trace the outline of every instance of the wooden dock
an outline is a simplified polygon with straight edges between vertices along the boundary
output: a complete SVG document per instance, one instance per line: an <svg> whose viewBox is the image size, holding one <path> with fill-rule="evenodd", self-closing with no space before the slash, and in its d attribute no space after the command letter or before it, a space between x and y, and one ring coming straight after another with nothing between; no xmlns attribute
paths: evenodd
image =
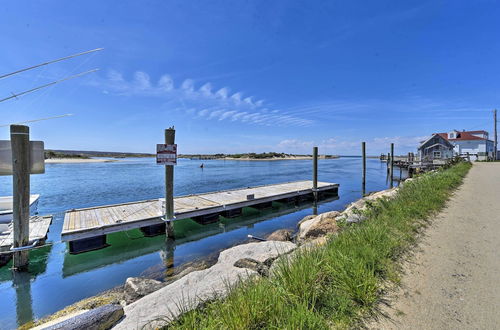
<svg viewBox="0 0 500 330"><path fill-rule="evenodd" d="M53 217L50 215L48 216L31 216L29 224L29 245L32 245L35 241L39 241L37 245L43 244L45 240ZM10 223L6 230L0 233L0 252L9 252L13 244L13 236L12 223Z"/></svg>
<svg viewBox="0 0 500 330"><path fill-rule="evenodd" d="M63 229L61 235L62 241L70 241L70 252L76 253L106 246L105 239L106 234L140 228L146 234L149 228L154 228L165 224L162 219L164 199L156 199L143 201L70 210L65 213ZM284 201L288 202L297 198L303 198L313 193L313 181L299 181L293 182L230 190L194 195L182 196L174 198L174 220L189 218L201 218L202 222L206 218L210 222L217 221L220 214L229 217L241 214L241 208L246 207L264 208L270 206L271 201ZM338 195L338 184L322 182L318 182L317 192L328 192Z"/></svg>

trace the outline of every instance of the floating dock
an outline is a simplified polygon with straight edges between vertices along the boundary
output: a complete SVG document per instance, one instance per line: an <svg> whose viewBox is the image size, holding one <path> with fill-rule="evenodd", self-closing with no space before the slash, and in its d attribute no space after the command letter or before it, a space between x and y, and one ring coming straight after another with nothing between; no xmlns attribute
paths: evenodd
<svg viewBox="0 0 500 330"><path fill-rule="evenodd" d="M29 241L28 245L34 245L34 246L43 244L47 236L48 231L53 218L50 214L49 216L34 216L30 217L29 228ZM9 252L13 244L13 236L12 223L8 225L7 229L0 233L0 253Z"/></svg>
<svg viewBox="0 0 500 330"><path fill-rule="evenodd" d="M164 199L156 199L143 201L72 210L66 211L61 237L63 241L68 241L70 245L70 253L78 253L106 247L106 234L140 228L146 236L152 236L165 231L165 225L162 219ZM259 209L271 207L273 200L288 203L313 196L313 181L298 181L279 184L275 184L255 187L184 196L174 198L174 220L189 218L203 224L217 221L220 215L228 218L240 215L243 207L254 207ZM338 195L338 184L322 182L318 182L317 194L326 193Z"/></svg>

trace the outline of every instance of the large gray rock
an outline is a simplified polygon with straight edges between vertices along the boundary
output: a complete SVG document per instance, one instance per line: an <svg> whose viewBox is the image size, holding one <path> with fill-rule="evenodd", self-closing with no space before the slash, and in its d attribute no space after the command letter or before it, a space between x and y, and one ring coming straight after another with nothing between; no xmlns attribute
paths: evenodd
<svg viewBox="0 0 500 330"><path fill-rule="evenodd" d="M270 234L266 239L269 241L292 241L293 231L289 229L279 229L281 230L277 230Z"/></svg>
<svg viewBox="0 0 500 330"><path fill-rule="evenodd" d="M269 273L269 269L268 265L250 258L244 258L239 260L234 263L234 266L240 268L246 268L257 272L259 275L267 277Z"/></svg>
<svg viewBox="0 0 500 330"><path fill-rule="evenodd" d="M289 253L297 247L294 243L290 242L272 241L266 241L264 242L258 242L239 245L223 251L219 254L218 264L223 263L234 265L235 262L243 258L249 258L264 263L274 260L280 255Z"/></svg>
<svg viewBox="0 0 500 330"><path fill-rule="evenodd" d="M252 243L236 246L221 252L217 264L207 269L193 272L166 286L140 299L124 308L125 318L116 325L115 329L152 329L164 326L184 312L196 308L208 300L225 297L233 286L239 282L254 276L259 276L256 271L246 268L235 267L234 264L241 259L248 258L260 263L265 263L275 259L280 255L294 250L297 246L290 242L267 241L258 243Z"/></svg>
<svg viewBox="0 0 500 330"><path fill-rule="evenodd" d="M124 287L125 297L125 302L130 303L159 289L165 285L162 282L151 279L138 277L131 277L126 280Z"/></svg>
<svg viewBox="0 0 500 330"><path fill-rule="evenodd" d="M121 319L124 314L122 306L111 304L109 305L105 305L88 311L78 315L64 320L64 321L45 327L41 326L40 329L49 330L60 330L64 329L79 330L104 330L109 329Z"/></svg>
<svg viewBox="0 0 500 330"><path fill-rule="evenodd" d="M343 211L338 220L343 221L347 223L357 223L362 221L366 218L363 213L367 208L369 202L373 202L379 199L383 198L390 199L394 198L398 191L398 187L376 192L362 198L357 201L352 203Z"/></svg>
<svg viewBox="0 0 500 330"><path fill-rule="evenodd" d="M336 233L339 229L336 222L336 217L340 215L340 213L336 211L331 211L319 215L311 219L305 221L300 224L298 237L299 241L302 241L308 239L320 237L330 233Z"/></svg>

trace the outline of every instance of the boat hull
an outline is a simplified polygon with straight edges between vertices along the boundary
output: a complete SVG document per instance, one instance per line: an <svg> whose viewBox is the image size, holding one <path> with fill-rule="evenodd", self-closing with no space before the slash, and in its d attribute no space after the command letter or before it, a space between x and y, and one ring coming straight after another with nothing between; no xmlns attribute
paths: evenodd
<svg viewBox="0 0 500 330"><path fill-rule="evenodd" d="M12 204L13 204L12 196L8 196L6 197L0 197L0 224L7 224L11 222L13 218ZM38 203L39 199L39 195L30 195L30 214L34 216L37 212Z"/></svg>

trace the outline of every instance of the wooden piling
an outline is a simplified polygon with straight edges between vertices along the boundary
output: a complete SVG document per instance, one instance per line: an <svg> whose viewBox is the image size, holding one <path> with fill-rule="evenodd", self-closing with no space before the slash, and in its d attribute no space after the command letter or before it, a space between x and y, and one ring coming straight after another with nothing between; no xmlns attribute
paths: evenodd
<svg viewBox="0 0 500 330"><path fill-rule="evenodd" d="M12 155L13 175L13 246L14 248L27 246L29 241L29 224L30 212L29 208L30 200L30 154L29 127L21 125L11 125L10 128ZM23 271L27 270L28 264L28 250L14 252L13 259L13 268L19 271Z"/></svg>
<svg viewBox="0 0 500 330"><path fill-rule="evenodd" d="M394 163L394 143L391 143L390 161L390 186L392 189L393 185L393 179L394 169L393 171Z"/></svg>
<svg viewBox="0 0 500 330"><path fill-rule="evenodd" d="M366 143L364 142L362 142L362 192L363 196L365 195L366 191Z"/></svg>
<svg viewBox="0 0 500 330"><path fill-rule="evenodd" d="M174 238L174 230L173 226L174 210L173 196L174 194L173 187L174 173L174 169L173 165L165 165L165 174L166 194L165 198L166 208L165 217L166 215L166 230L168 238ZM175 130L172 126L171 128L165 129L165 144L175 144Z"/></svg>
<svg viewBox="0 0 500 330"><path fill-rule="evenodd" d="M313 147L313 189L314 199L317 200L318 177L318 147Z"/></svg>

